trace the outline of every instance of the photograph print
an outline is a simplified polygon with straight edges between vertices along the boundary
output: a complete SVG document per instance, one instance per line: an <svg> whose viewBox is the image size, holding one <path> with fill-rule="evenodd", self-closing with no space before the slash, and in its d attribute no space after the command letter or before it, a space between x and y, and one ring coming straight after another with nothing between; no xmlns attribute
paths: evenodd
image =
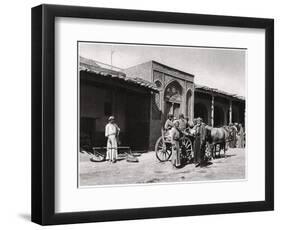
<svg viewBox="0 0 281 230"><path fill-rule="evenodd" d="M200 47L148 44L106 43L101 42L77 41L78 98L78 187L134 185L141 184L185 183L242 180L247 179L246 111L247 49L226 47Z"/></svg>

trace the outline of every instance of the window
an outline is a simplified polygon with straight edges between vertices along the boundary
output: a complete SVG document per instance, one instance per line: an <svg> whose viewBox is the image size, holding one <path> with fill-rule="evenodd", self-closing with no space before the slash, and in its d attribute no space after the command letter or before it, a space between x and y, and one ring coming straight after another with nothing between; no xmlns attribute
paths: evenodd
<svg viewBox="0 0 281 230"><path fill-rule="evenodd" d="M156 79L155 84L158 89L161 88L162 88L162 84L161 81L157 80Z"/></svg>

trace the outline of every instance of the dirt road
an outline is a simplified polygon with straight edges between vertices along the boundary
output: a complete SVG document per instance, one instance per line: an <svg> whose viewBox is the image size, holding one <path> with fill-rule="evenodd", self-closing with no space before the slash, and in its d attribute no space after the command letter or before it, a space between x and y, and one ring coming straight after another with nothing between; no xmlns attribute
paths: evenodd
<svg viewBox="0 0 281 230"><path fill-rule="evenodd" d="M139 158L139 163L130 163L125 160L121 160L114 164L107 162L90 162L90 155L80 153L80 186L102 185L117 184L155 183L160 182L173 182L196 181L221 180L232 179L245 179L245 149L229 149L226 158L221 158L213 160L207 167L200 167L196 168L194 164L190 164L180 169L174 169L169 161L167 162L161 163L156 159L154 151L142 154Z"/></svg>

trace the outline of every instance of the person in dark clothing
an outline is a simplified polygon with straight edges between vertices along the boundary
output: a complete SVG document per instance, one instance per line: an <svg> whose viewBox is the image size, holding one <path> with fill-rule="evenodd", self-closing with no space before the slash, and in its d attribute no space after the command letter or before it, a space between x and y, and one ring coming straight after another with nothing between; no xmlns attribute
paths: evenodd
<svg viewBox="0 0 281 230"><path fill-rule="evenodd" d="M179 122L180 121L176 120L172 129L171 130L171 136L172 150L172 154L171 161L173 166L177 168L178 167L181 165L180 156L180 140L181 132L179 128Z"/></svg>
<svg viewBox="0 0 281 230"><path fill-rule="evenodd" d="M206 137L206 131L205 124L203 123L201 118L199 118L198 117L196 126L194 127L195 129L194 149L194 163L196 163L196 167L201 166L203 166L205 162L205 155Z"/></svg>

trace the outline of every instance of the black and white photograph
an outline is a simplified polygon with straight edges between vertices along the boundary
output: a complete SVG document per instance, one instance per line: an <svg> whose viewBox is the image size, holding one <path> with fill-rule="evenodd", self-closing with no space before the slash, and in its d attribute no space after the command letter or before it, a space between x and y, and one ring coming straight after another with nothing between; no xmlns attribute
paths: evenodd
<svg viewBox="0 0 281 230"><path fill-rule="evenodd" d="M217 47L203 47L172 45L116 43L110 43L90 41L77 41L78 93L78 187L131 185L142 184L185 183L242 180L247 180L247 105L247 48Z"/></svg>
<svg viewBox="0 0 281 230"><path fill-rule="evenodd" d="M189 1L113 0L79 1L53 0L43 1L33 0L27 1L2 1L1 8L1 101L1 206L1 229L37 230L49 226L55 229L80 230L96 229L109 230L158 230L185 229L200 230L279 229L281 214L281 168L277 166L281 159L281 118L281 89L280 66L278 65L280 57L281 18L279 2L271 0L254 2L239 0Z"/></svg>

